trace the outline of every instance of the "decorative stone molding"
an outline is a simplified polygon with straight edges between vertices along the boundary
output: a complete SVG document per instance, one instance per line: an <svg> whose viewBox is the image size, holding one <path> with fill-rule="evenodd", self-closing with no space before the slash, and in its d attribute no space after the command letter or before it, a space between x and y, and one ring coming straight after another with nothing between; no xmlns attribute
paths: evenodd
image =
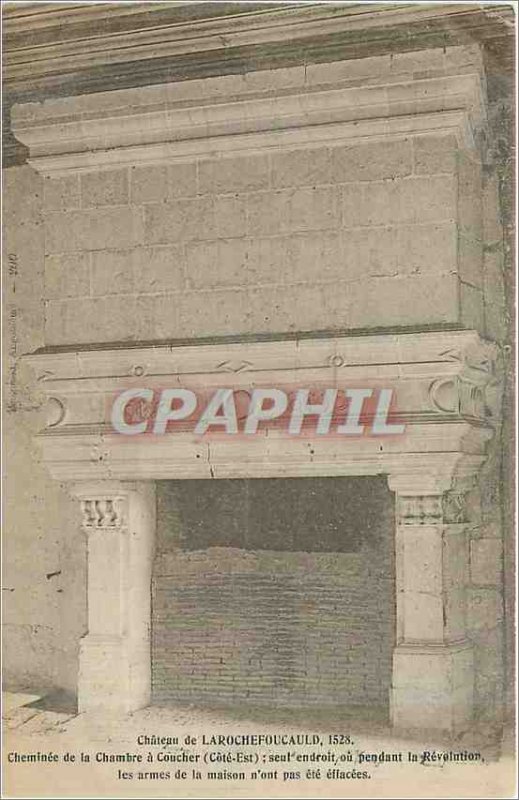
<svg viewBox="0 0 519 800"><path fill-rule="evenodd" d="M468 11L472 31L477 25L484 30L489 27L490 10L474 15L474 9L456 3L443 7L427 6L422 8L409 5L382 10L375 5L370 8L317 6L239 9L241 13L212 17L209 8L206 17L189 19L187 36L185 14L177 18L174 7L165 12L164 3L148 3L146 9L146 26L141 25L143 9L135 6L116 7L108 11L101 6L85 9L71 5L62 9L6 8L4 26L8 44L6 55L6 76L8 83L16 85L33 76L36 69L39 76L76 71L90 67L149 59L151 55L168 59L220 50L219 60L225 60L224 52L230 48L280 43L288 48L298 41L337 35L346 31L357 41L370 32L387 26L388 22L408 29L410 25L429 25L444 16L466 17ZM495 13L501 21L512 13L510 7L502 4Z"/></svg>
<svg viewBox="0 0 519 800"><path fill-rule="evenodd" d="M432 65L433 76L417 78L408 72L388 72L385 58L380 58L379 74L359 86L347 73L355 68L342 63L328 65L315 80L309 80L306 71L299 67L289 68L277 82L274 73L256 73L245 81L241 77L227 76L194 83L166 84L63 99L15 106L12 110L12 130L17 139L29 148L29 163L45 175L106 168L122 165L190 160L200 157L338 144L347 142L436 133L453 133L464 147L474 147L474 136L484 124L485 104L482 88L482 59L477 49L453 48L465 55L463 71L455 64L438 69L437 63ZM277 93L271 92L273 79Z"/></svg>
<svg viewBox="0 0 519 800"><path fill-rule="evenodd" d="M226 74L243 72L253 63L300 61L325 54L329 62L338 56L366 60L366 56L386 52L390 46L401 56L404 46L413 49L434 46L440 41L448 48L466 40L483 42L488 38L503 51L503 39L513 26L513 8L505 4L495 6L453 3L438 5L405 4L388 8L378 4L329 6L316 4L258 8L253 5L223 15L211 4L192 17L185 8L163 3L147 3L145 7L131 4L106 8L97 4L86 8L69 4L56 8L35 4L27 8L16 4L4 10L5 62L5 83L8 89L24 90L29 82L51 86L61 85L73 75L79 84L100 91L125 78L150 83L159 75L171 73L185 77L202 77L214 71L215 52Z"/></svg>
<svg viewBox="0 0 519 800"><path fill-rule="evenodd" d="M461 401L440 409L430 402L430 385L442 382L460 383L469 382L484 394L493 374L463 357L467 351L492 364L497 356L497 349L470 330L393 335L378 335L228 344L138 347L60 352L42 352L26 357L40 378L39 388L50 397L60 396L68 407L65 419L38 434L44 461L58 480L96 480L100 477L124 480L187 477L191 478L252 476L359 475L390 474L393 489L400 493L399 475L407 491L414 481L417 495L437 494L450 489L452 483L476 474L485 457L486 442L493 436L493 419L484 403L468 408ZM381 440L364 436L345 441L336 437L311 437L311 442L271 431L268 436L254 436L245 443L241 437L224 437L210 442L181 430L170 436L126 438L112 431L110 420L111 403L118 393L131 386L190 387L196 389L228 387L249 392L252 386L309 385L378 385L382 380L395 387L400 417L406 425L406 436ZM461 358L451 357L455 347Z"/></svg>
<svg viewBox="0 0 519 800"><path fill-rule="evenodd" d="M456 413L477 418L488 416L497 419L500 412L501 388L503 379L503 360L500 352L496 347L491 351L484 348L469 347L464 353L454 349L447 351L444 356L463 365L464 368L461 373L453 377L439 379L432 382L429 388L430 404L441 413Z"/></svg>
<svg viewBox="0 0 519 800"><path fill-rule="evenodd" d="M210 343L154 342L147 345L132 344L101 345L88 348L84 346L44 348L24 357L34 368L45 392L50 392L49 386L65 380L70 388L77 381L94 378L109 382L136 375L149 378L173 375L211 375L218 372L242 373L317 370L335 371L340 369L348 378L361 371L363 378L375 378L383 370L385 378L397 376L427 378L445 379L458 377L484 387L499 377L499 351L496 345L481 338L477 332L469 330L440 330L414 333L376 333L365 335L333 335L272 338L261 341L230 341Z"/></svg>

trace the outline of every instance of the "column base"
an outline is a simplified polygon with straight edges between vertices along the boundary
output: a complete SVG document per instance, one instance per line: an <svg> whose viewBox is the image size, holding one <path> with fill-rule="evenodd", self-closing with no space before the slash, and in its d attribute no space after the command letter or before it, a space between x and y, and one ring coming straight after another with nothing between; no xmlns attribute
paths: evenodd
<svg viewBox="0 0 519 800"><path fill-rule="evenodd" d="M393 655L393 683L391 693L391 716L393 728L400 730L427 730L446 733L458 733L469 728L473 718L474 673L472 643L466 640L453 644L405 644L397 646Z"/></svg>
<svg viewBox="0 0 519 800"><path fill-rule="evenodd" d="M126 713L150 705L150 652L148 647L136 648L126 636L87 635L80 641L80 654L78 688L78 709L80 713L90 711Z"/></svg>

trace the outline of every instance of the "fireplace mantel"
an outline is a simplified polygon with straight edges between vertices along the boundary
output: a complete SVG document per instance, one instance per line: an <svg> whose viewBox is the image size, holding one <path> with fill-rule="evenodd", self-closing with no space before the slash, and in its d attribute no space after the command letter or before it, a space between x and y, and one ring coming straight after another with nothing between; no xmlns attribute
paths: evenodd
<svg viewBox="0 0 519 800"><path fill-rule="evenodd" d="M241 343L176 346L163 344L141 347L38 353L26 358L38 375L39 386L48 401L48 425L38 436L46 466L57 480L142 480L155 479L400 474L465 478L475 474L484 459L485 445L493 432L493 421L499 416L496 402L499 379L497 348L471 331L448 331ZM406 435L381 442L380 438L355 437L346 441L337 437L292 437L272 431L249 438L222 436L208 439L180 431L162 436L125 437L113 431L110 422L111 401L123 390L134 387L234 388L246 391L255 386L273 387L295 385L341 387L380 384L385 381L395 388L399 413L406 426Z"/></svg>
<svg viewBox="0 0 519 800"><path fill-rule="evenodd" d="M80 502L82 528L88 539L88 633L80 643L79 710L131 710L149 704L151 695L150 640L150 591L155 533L155 479L385 475L396 496L396 642L390 703L394 727L454 732L466 729L474 715L474 646L468 634L466 589L469 559L469 532L479 525L468 510L467 499L485 459L485 448L499 422L500 364L498 348L469 329L412 333L190 345L158 343L154 345L39 352L27 357L48 404L47 426L39 435L43 460L54 478L66 483ZM385 382L396 388L399 414L407 427L403 436L350 438L276 435L222 436L209 442L188 433L126 437L110 431L110 405L116 393L130 387L222 387L246 390L252 386L325 385L369 384Z"/></svg>

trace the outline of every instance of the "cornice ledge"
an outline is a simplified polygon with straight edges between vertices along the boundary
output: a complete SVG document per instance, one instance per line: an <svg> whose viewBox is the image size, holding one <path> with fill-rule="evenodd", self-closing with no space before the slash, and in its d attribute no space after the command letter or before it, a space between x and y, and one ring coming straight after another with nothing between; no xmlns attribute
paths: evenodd
<svg viewBox="0 0 519 800"><path fill-rule="evenodd" d="M137 367L141 376L160 375L212 374L216 371L226 374L244 374L248 372L285 369L326 367L346 370L363 366L377 368L383 365L414 366L420 367L420 374L429 375L429 367L435 375L448 377L460 375L478 385L485 385L493 380L499 353L496 345L485 340L474 330L456 330L452 331L432 331L402 334L390 333L372 334L360 337L344 335L327 337L253 342L229 342L190 344L175 346L162 342L136 347L129 343L127 347L79 350L72 345L68 351L54 352L37 352L23 356L23 360L34 370L39 382L46 386L55 381L113 378L125 378L136 375Z"/></svg>
<svg viewBox="0 0 519 800"><path fill-rule="evenodd" d="M414 79L408 75L385 79L383 68L377 82L366 85L352 85L345 77L344 62L330 66L316 85L308 85L304 71L296 68L287 85L287 69L274 92L276 71L250 74L247 82L229 83L229 76L207 80L203 87L190 87L188 82L155 86L14 106L12 110L12 129L16 138L29 148L29 163L44 175L112 168L118 165L180 161L219 155L338 144L344 141L370 140L433 133L454 133L462 147L472 148L485 121L485 99L480 69L475 61L473 72Z"/></svg>
<svg viewBox="0 0 519 800"><path fill-rule="evenodd" d="M482 30L487 37L493 33L489 18L504 27L513 20L513 10L504 4L495 6L454 3L436 5L357 3L342 6L327 6L319 3L273 7L243 7L236 13L187 19L177 15L174 7L167 3L132 4L105 9L101 3L92 7L59 4L59 10L46 3L26 4L30 7L6 9L4 23L6 39L6 81L11 86L19 86L36 76L50 77L108 64L139 61L150 56L176 58L192 54L283 43L287 48L296 43L346 34L357 38L396 27L402 29L420 27L427 31L433 25L453 19L459 24L470 25L471 32Z"/></svg>

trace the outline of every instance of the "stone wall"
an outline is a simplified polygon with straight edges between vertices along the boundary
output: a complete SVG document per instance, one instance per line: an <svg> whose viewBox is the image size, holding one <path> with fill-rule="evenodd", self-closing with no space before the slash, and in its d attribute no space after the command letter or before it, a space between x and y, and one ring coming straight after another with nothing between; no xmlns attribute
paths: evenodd
<svg viewBox="0 0 519 800"><path fill-rule="evenodd" d="M43 182L41 177L28 166L10 168L4 172L4 289L5 293L4 334L4 451L8 467L4 482L3 591L4 680L9 687L41 691L57 688L75 694L77 685L77 660L79 637L85 632L86 620L85 559L84 541L78 529L76 508L63 486L53 481L40 462L40 453L32 437L42 428L41 399L34 385L34 376L19 357L44 345L44 251L42 209Z"/></svg>
<svg viewBox="0 0 519 800"><path fill-rule="evenodd" d="M313 330L456 323L484 331L481 225L481 178L477 162L459 151L454 136L430 136L358 145L297 150L275 154L200 160L195 163L129 168L45 180L45 246L46 344L61 344Z"/></svg>
<svg viewBox="0 0 519 800"><path fill-rule="evenodd" d="M488 447L488 457L482 469L477 486L468 498L468 515L473 524L469 528L469 543L470 549L468 585L468 633L474 644L475 672L475 712L477 717L484 720L500 718L503 713L507 714L505 668L505 662L510 660L513 637L508 630L508 644L504 639L506 626L513 626L513 613L510 609L505 623L504 588L504 575L513 571L513 556L503 553L513 535L510 517L511 509L505 509L506 497L506 477L503 472L503 425L499 419L495 435ZM483 245L483 283L487 338L502 343L507 338L508 312L505 301L504 280L504 250L503 227L499 212L498 183L495 165L486 165L483 181L482 207L483 215L481 238ZM508 666L509 683L514 670ZM506 370L506 351L501 367Z"/></svg>

